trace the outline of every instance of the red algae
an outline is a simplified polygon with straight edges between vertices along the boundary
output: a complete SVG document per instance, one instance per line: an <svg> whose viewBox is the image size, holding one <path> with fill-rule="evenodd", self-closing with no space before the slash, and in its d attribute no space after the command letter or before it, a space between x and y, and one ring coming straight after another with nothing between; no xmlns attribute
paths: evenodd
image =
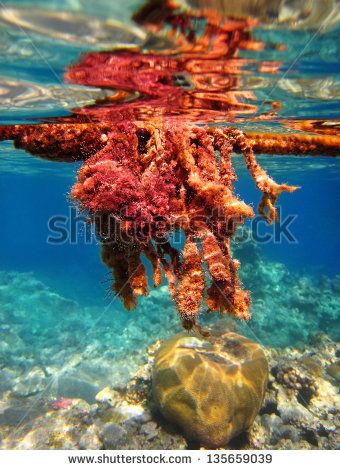
<svg viewBox="0 0 340 470"><path fill-rule="evenodd" d="M55 410L62 410L67 409L71 407L73 403L73 400L68 398L61 397L51 403L51 407Z"/></svg>
<svg viewBox="0 0 340 470"><path fill-rule="evenodd" d="M234 235L237 225L253 215L253 209L233 195L233 182L236 178L231 165L231 156L234 145L241 149L250 172L263 195L259 208L261 214L270 222L277 218L275 203L281 191L295 191L295 187L276 184L257 163L251 147L243 133L235 129L211 129L175 124L171 121L161 120L138 127L130 123L120 124L109 134L106 146L85 162L78 174L78 179L71 192L71 197L79 203L81 208L93 215L99 237L102 241L102 259L112 271L114 279L113 291L122 298L127 309L135 309L137 296L147 294L148 281L146 271L141 264L141 254L145 255L152 262L154 284L159 285L163 271L185 328L189 329L197 325L196 321L204 300L208 309L231 314L240 319L249 319L249 292L243 291L237 274L238 262L232 259L230 251L230 239ZM179 229L185 236L183 254L170 245L169 236ZM204 266L208 269L211 282L207 282ZM214 153L219 152L219 164ZM198 250L201 243L202 253Z"/></svg>
<svg viewBox="0 0 340 470"><path fill-rule="evenodd" d="M254 152L276 154L339 155L340 136L316 123L291 122L291 127L314 132L309 134L295 133L290 134L243 132L233 127L215 126L216 121L244 122L249 114L254 122L273 118L280 109L280 103L272 102L270 111L255 117L254 93L238 88L238 76L247 73L244 67L251 61L237 57L240 49L261 50L264 44L251 38L249 30L255 21L223 18L211 10L182 10L172 1L164 2L150 1L134 18L150 32L150 45L136 51L118 50L85 54L79 63L69 67L65 76L66 82L112 89L112 96L89 107L74 109L71 116L56 118L45 124L9 126L0 126L0 140L12 139L15 145L43 158L59 161L83 161L70 196L90 216L102 245L102 260L113 273L112 291L121 298L127 309L135 309L138 296L148 295L148 278L142 261L145 257L152 265L154 287L160 285L163 277L167 279L171 296L175 303L185 329L196 328L202 333L197 321L204 304L207 311L217 311L245 320L249 319L250 293L243 289L238 276L239 262L231 257L230 243L238 225L254 215L253 209L235 196L233 185L236 179L231 159L233 152L242 153L249 172L262 195L258 211L269 224L278 219L275 204L282 191L294 192L298 187L279 184L272 180L256 161ZM181 251L171 244L171 237L176 232L184 235L184 247ZM261 63L260 68L267 73L277 73L280 62ZM157 39L172 47L157 47Z"/></svg>

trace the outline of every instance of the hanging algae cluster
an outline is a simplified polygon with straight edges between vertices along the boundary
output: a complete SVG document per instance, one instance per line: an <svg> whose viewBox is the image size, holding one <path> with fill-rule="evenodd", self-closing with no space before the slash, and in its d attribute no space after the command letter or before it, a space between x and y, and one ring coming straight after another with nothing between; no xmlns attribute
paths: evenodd
<svg viewBox="0 0 340 470"><path fill-rule="evenodd" d="M153 281L155 286L160 284L163 270L168 281L171 295L175 302L185 328L190 329L194 326L204 297L208 309L228 313L242 319L249 319L249 294L241 288L237 273L239 263L231 258L230 241L238 224L253 216L253 209L233 195L233 183L236 178L231 162L231 156L234 146L242 151L249 171L263 195L258 211L270 222L276 220L277 214L274 205L281 191L293 191L297 188L275 183L257 163L251 147L242 132L231 128L209 129L192 126L181 126L163 120L138 127L130 123L117 125L115 130L108 134L106 146L86 162L79 171L77 183L72 188L71 196L79 202L81 206L95 216L98 232L103 242L102 255L104 263L112 269L114 279L113 290L122 298L127 309L133 309L136 304L136 296L147 294L148 288L146 271L141 260L142 253L150 260L153 268ZM177 230L182 230L185 235L183 257L170 243L167 236ZM207 288L203 265L207 266L211 280Z"/></svg>
<svg viewBox="0 0 340 470"><path fill-rule="evenodd" d="M197 318L204 302L208 310L231 314L240 319L249 319L249 293L243 290L238 277L239 262L231 257L230 243L238 224L253 216L253 210L234 194L233 184L236 178L231 161L232 152L242 153L249 171L262 195L258 211L270 223L277 219L275 204L281 191L294 191L296 187L275 183L257 163L253 152L284 154L319 154L338 155L340 137L326 134L324 126L322 134L264 134L253 132L243 132L232 127L199 127L193 124L212 124L217 120L246 122L245 116L256 112L256 107L248 102L255 99L252 92L238 89L238 76L248 59L237 58L238 49L261 50L265 45L252 39L248 30L254 23L253 19L240 20L221 18L215 11L182 9L173 1L164 2L152 0L133 18L149 32L149 40L142 48L85 54L79 63L70 66L66 72L65 79L79 85L100 86L113 90L112 96L89 107L74 109L72 115L56 118L44 124L0 126L0 140L12 139L16 146L46 159L69 162L80 160L84 161L71 192L72 199L90 215L102 244L102 259L113 273L112 291L122 299L127 310L135 308L138 296L148 294L148 281L141 257L146 257L152 264L154 286L159 285L165 276L185 329L198 328ZM170 243L171 235L177 231L185 236L184 249L179 251ZM279 108L279 103L272 103L271 111L251 117L253 121L271 119ZM264 64L270 74L277 71L277 62ZM312 123L308 130L318 132L318 123Z"/></svg>

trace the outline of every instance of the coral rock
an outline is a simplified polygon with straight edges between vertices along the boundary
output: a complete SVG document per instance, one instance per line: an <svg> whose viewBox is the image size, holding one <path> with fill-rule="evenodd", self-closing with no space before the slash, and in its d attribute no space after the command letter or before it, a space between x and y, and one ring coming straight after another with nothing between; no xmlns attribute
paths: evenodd
<svg viewBox="0 0 340 470"><path fill-rule="evenodd" d="M112 423L107 423L103 428L100 436L103 442L105 449L120 449L118 450L127 449L134 449L134 443L122 426Z"/></svg>
<svg viewBox="0 0 340 470"><path fill-rule="evenodd" d="M264 354L259 345L231 331L218 336L212 335L206 338L181 333L164 342L156 354L153 375L153 395L157 405L165 418L180 427L187 438L209 448L225 447L231 439L250 428L263 402L268 376L268 365Z"/></svg>

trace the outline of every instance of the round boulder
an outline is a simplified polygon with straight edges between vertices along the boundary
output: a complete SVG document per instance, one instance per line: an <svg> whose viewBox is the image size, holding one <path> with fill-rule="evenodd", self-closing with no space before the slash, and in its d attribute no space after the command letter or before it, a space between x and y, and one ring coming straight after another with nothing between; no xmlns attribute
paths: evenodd
<svg viewBox="0 0 340 470"><path fill-rule="evenodd" d="M203 337L181 333L163 342L156 354L153 372L153 397L159 409L165 418L179 427L187 439L198 442L202 446L209 448L225 447L233 437L250 428L263 402L268 376L268 365L263 351L259 345L233 332L228 332L223 334Z"/></svg>

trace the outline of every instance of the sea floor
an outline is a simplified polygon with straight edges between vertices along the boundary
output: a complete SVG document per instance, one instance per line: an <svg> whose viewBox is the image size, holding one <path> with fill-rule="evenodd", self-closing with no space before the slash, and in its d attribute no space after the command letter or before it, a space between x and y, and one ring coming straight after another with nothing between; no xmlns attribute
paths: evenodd
<svg viewBox="0 0 340 470"><path fill-rule="evenodd" d="M51 403L46 396L32 395L25 398L12 396L5 398L6 407L2 411L0 432L2 449L189 449L198 448L196 443L186 441L176 428L165 422L155 409L151 393L151 372L154 353L159 346L159 342L149 348L148 362L141 366L125 387L106 387L97 394L95 403L91 404L82 398L71 399L61 398ZM339 445L339 412L340 401L337 391L339 383L339 360L334 361L340 354L338 346L323 334L315 337L311 344L303 348L267 348L266 353L270 367L268 390L264 403L250 431L229 442L229 448L238 449L336 449Z"/></svg>
<svg viewBox="0 0 340 470"><path fill-rule="evenodd" d="M0 275L0 448L120 448L118 444L106 443L105 429L117 424L129 448L185 448L188 444L174 431L168 432L168 426L153 414L149 406L151 346L181 330L175 310L165 286L151 291L148 297L141 299L138 310L127 318L122 310L118 310L110 304L104 309L93 306L84 306L53 291L32 273L2 271ZM201 323L238 331L263 345L269 359L271 374L267 395L263 408L244 444L256 448L334 448L339 407L337 399L340 361L339 332L340 276L315 278L307 273L290 272L286 266L262 257L254 242L247 242L233 252L241 262L244 285L253 292L253 319L248 323L236 323L225 317L221 319L216 315L206 315ZM116 423L111 414L121 416ZM104 396L114 394L113 401ZM120 409L123 405L128 417ZM131 387L136 389L131 395Z"/></svg>

